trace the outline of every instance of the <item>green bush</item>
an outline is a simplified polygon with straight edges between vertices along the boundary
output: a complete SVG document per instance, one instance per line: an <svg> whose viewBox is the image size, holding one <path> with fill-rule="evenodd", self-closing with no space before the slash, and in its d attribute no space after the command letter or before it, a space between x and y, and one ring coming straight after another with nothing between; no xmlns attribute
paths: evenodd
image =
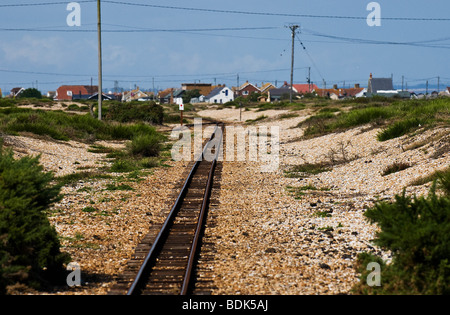
<svg viewBox="0 0 450 315"><path fill-rule="evenodd" d="M42 97L42 95L40 91L35 88L29 88L25 90L19 95L19 98L32 98L41 99Z"/></svg>
<svg viewBox="0 0 450 315"><path fill-rule="evenodd" d="M336 127L341 128L353 127L363 125L368 123L381 121L389 118L393 116L393 110L389 107L367 107L369 108L357 109L353 110L347 113L340 115L338 120L336 123Z"/></svg>
<svg viewBox="0 0 450 315"><path fill-rule="evenodd" d="M14 134L20 132L29 132L40 135L46 135L54 139L67 141L71 139L74 140L131 140L136 134L143 133L154 133L155 129L151 126L142 123L127 125L114 122L104 122L92 117L88 114L84 115L80 115L70 114L59 111L48 111L25 109L9 107L0 109L0 131L7 133Z"/></svg>
<svg viewBox="0 0 450 315"><path fill-rule="evenodd" d="M374 242L384 249L391 251L393 258L390 264L383 263L380 258L369 254L359 255L359 270L362 274L361 281L354 289L354 293L367 294L450 294L450 196L447 184L441 183L445 194L440 197L436 192L436 182L431 190L428 197L412 198L405 195L396 196L396 203L389 203L383 202L378 204L373 208L366 211L365 215L371 223L377 223L380 229ZM367 264L372 261L380 263L381 269L381 286L367 286L366 281L368 274L366 268Z"/></svg>
<svg viewBox="0 0 450 315"><path fill-rule="evenodd" d="M63 280L65 273L62 265L70 260L68 255L60 252L60 245L56 231L50 224L45 214L51 204L59 199L60 187L50 185L53 178L52 173L44 173L43 168L39 163L38 158L25 157L19 160L14 160L12 150L3 150L0 145L0 294L7 294L7 287L19 283L37 288Z"/></svg>
<svg viewBox="0 0 450 315"><path fill-rule="evenodd" d="M147 134L139 134L135 136L131 142L128 147L132 155L137 155L145 157L154 157L158 156L161 150L161 137L156 133L149 133Z"/></svg>
<svg viewBox="0 0 450 315"><path fill-rule="evenodd" d="M129 122L135 122L139 121L157 124L162 124L164 115L162 107L153 102L132 102L126 103L116 102L112 102L108 109L105 119L117 121L122 123Z"/></svg>
<svg viewBox="0 0 450 315"><path fill-rule="evenodd" d="M426 122L424 119L416 118L411 118L396 122L389 126L378 134L377 137L379 141L385 141L399 137L407 134L411 131L417 129L426 124Z"/></svg>

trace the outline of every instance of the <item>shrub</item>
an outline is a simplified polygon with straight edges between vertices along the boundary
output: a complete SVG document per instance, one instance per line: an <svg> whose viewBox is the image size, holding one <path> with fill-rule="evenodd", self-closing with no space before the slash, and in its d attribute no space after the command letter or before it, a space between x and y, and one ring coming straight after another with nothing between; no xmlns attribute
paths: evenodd
<svg viewBox="0 0 450 315"><path fill-rule="evenodd" d="M88 114L84 115L73 115L58 111L48 111L24 109L10 107L0 109L0 130L6 133L29 132L41 135L46 135L54 139L67 141L71 139L76 140L93 140L97 139L104 140L131 140L136 134L143 133L156 133L155 129L151 126L141 123L130 125L121 124L114 122L104 122L92 117Z"/></svg>
<svg viewBox="0 0 450 315"><path fill-rule="evenodd" d="M152 123L157 124L162 124L164 115L162 107L153 102L146 103L138 102L131 102L127 103L113 102L109 107L107 112L106 119L113 120L124 123L125 122L133 122L140 121Z"/></svg>
<svg viewBox="0 0 450 315"><path fill-rule="evenodd" d="M359 126L373 122L377 122L392 117L393 115L392 109L388 107L367 107L369 108L356 109L347 113L343 114L339 116L340 118L336 124L336 127L342 128Z"/></svg>
<svg viewBox="0 0 450 315"><path fill-rule="evenodd" d="M412 198L405 195L396 196L396 202L392 203L380 202L373 208L366 211L365 215L371 223L377 223L380 229L374 242L383 248L391 251L393 258L391 264L386 264L378 257L368 254L359 255L359 270L362 274L360 284L354 288L354 292L365 294L450 294L450 200L448 192L443 196L438 196L435 191L437 186L435 182L428 197ZM381 286L369 286L364 282L369 272L365 271L367 264L372 261L380 263L381 269Z"/></svg>
<svg viewBox="0 0 450 315"><path fill-rule="evenodd" d="M42 97L42 95L40 91L35 88L29 88L25 90L19 95L19 98L32 98L41 99Z"/></svg>
<svg viewBox="0 0 450 315"><path fill-rule="evenodd" d="M148 134L139 134L135 136L131 142L128 147L132 155L137 155L145 157L155 157L159 155L161 148L161 140L159 135L155 133Z"/></svg>
<svg viewBox="0 0 450 315"><path fill-rule="evenodd" d="M131 159L116 159L110 169L111 172L121 173L125 173L138 170L137 162Z"/></svg>
<svg viewBox="0 0 450 315"><path fill-rule="evenodd" d="M417 129L422 126L427 122L423 119L417 118L411 118L405 120L399 121L389 126L378 134L377 137L379 141L385 141L399 137L409 133L411 131Z"/></svg>
<svg viewBox="0 0 450 315"><path fill-rule="evenodd" d="M392 164L387 166L384 170L382 174L384 176L386 176L393 173L399 172L406 169L411 167L412 166L408 163L402 162L395 162Z"/></svg>
<svg viewBox="0 0 450 315"><path fill-rule="evenodd" d="M0 147L0 294L6 294L8 286L20 283L36 288L62 280L64 275L63 264L69 261L68 255L60 252L60 244L55 230L50 224L45 214L50 205L59 199L60 187L51 185L53 174L43 172L43 167L39 165L38 158L25 157L19 160L14 160L12 150L5 151Z"/></svg>

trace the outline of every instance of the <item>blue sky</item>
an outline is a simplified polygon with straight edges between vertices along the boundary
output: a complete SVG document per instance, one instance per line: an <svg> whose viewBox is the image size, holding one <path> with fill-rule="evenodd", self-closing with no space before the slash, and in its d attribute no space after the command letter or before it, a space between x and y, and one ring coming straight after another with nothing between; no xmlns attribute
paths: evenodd
<svg viewBox="0 0 450 315"><path fill-rule="evenodd" d="M366 86L370 72L376 77L394 77L395 86L401 89L402 75L409 87L429 81L430 87L436 87L439 75L441 87L450 86L450 13L450 2L446 0L380 0L381 14L381 27L369 27L366 21L368 0L317 1L293 0L264 1L248 0L244 1L178 0L152 1L137 0L102 1L104 87L112 89L116 80L119 86L128 89L137 85L145 89L175 87L188 82L197 82L236 85L238 73L240 83L247 81L256 83L269 82L281 84L290 79L291 35L288 25L297 24L301 26L295 44L295 83L304 83L311 66L311 80L322 88L324 80L329 88L334 84L352 86L356 83ZM70 1L52 0L2 0L0 8L0 87L4 93L16 86L32 87L37 85L41 91L55 90L61 84L90 84L91 78L97 85L97 60L96 1L81 0L81 27L69 27L66 22L69 12L65 9Z"/></svg>

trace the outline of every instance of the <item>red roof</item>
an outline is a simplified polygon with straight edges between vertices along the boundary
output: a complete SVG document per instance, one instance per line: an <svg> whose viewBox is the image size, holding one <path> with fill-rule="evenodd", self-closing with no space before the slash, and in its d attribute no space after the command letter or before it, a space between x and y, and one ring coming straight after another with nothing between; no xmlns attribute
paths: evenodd
<svg viewBox="0 0 450 315"><path fill-rule="evenodd" d="M98 86L93 86L75 85L69 86L65 85L67 86L62 86L57 89L55 100L72 100L73 95L92 95L98 92Z"/></svg>
<svg viewBox="0 0 450 315"><path fill-rule="evenodd" d="M300 94L304 94L312 92L319 88L318 87L318 86L314 84L293 84L293 88Z"/></svg>

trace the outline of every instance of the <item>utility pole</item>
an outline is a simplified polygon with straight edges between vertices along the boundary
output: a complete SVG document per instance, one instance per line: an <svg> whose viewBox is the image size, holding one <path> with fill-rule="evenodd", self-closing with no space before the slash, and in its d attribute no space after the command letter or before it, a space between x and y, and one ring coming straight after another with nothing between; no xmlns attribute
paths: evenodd
<svg viewBox="0 0 450 315"><path fill-rule="evenodd" d="M438 94L440 91L440 78L438 75Z"/></svg>
<svg viewBox="0 0 450 315"><path fill-rule="evenodd" d="M308 83L309 93L311 93L311 67L308 67Z"/></svg>
<svg viewBox="0 0 450 315"><path fill-rule="evenodd" d="M99 83L98 90L98 119L102 121L102 46L101 42L102 38L101 33L101 5L100 0L97 0L97 4L98 28L98 85Z"/></svg>
<svg viewBox="0 0 450 315"><path fill-rule="evenodd" d="M154 76L152 79L152 87L153 97L152 99L154 102L156 93L155 91Z"/></svg>
<svg viewBox="0 0 450 315"><path fill-rule="evenodd" d="M404 91L404 77L402 74L402 91Z"/></svg>
<svg viewBox="0 0 450 315"><path fill-rule="evenodd" d="M292 49L291 64L290 91L290 103L292 103L293 93L293 80L294 62L295 39L295 35L296 31L299 27L298 25L292 25L288 28L290 28L292 32Z"/></svg>

